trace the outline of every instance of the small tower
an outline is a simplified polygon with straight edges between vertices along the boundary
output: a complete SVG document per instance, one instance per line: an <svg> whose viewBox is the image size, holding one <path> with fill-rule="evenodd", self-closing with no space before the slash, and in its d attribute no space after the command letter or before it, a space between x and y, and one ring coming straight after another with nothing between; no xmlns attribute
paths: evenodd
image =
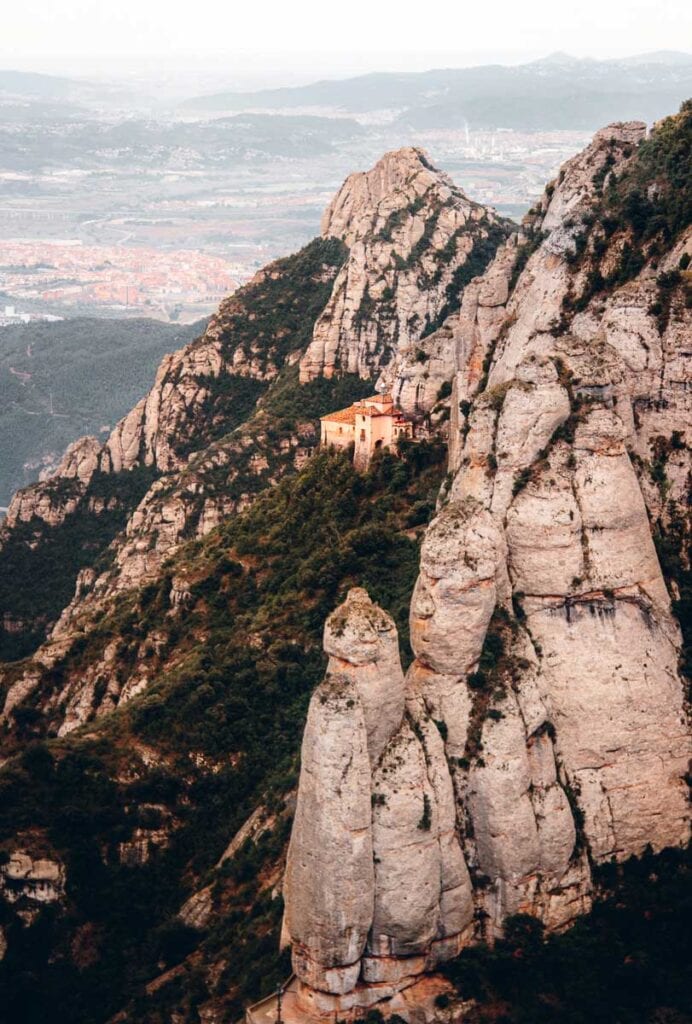
<svg viewBox="0 0 692 1024"><path fill-rule="evenodd" d="M372 456L378 449L394 447L401 436L412 437L412 424L404 419L403 415L394 405L391 394L366 399L355 405L355 439L354 466L361 471L366 469Z"/></svg>

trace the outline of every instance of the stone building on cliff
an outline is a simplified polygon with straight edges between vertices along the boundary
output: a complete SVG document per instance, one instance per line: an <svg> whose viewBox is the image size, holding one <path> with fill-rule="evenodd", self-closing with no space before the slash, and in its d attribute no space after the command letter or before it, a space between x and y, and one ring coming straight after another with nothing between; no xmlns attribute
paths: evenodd
<svg viewBox="0 0 692 1024"><path fill-rule="evenodd" d="M382 448L390 448L396 445L400 438L413 438L413 425L394 404L392 397L388 394L375 396L360 401L345 409L339 410L321 418L321 445L346 448L354 444L354 465L359 469L365 469L375 451Z"/></svg>

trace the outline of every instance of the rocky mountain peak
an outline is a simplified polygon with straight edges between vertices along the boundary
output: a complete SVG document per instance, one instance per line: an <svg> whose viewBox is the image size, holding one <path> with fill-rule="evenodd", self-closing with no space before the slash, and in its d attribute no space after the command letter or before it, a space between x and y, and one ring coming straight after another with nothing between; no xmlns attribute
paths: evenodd
<svg viewBox="0 0 692 1024"><path fill-rule="evenodd" d="M404 678L400 661L398 638L396 627L391 617L370 600L367 590L352 587L343 603L327 620L324 633L324 650L329 656L328 674L338 673L354 683L363 707L371 763L376 763L388 741L401 724L404 711Z"/></svg>
<svg viewBox="0 0 692 1024"><path fill-rule="evenodd" d="M645 122L615 122L597 131L590 144L583 150L563 165L559 177L547 190L543 202L543 211L540 226L545 233L559 227L566 229L570 226L565 223L577 210L584 201L591 202L596 194L594 178L603 182L609 173L623 164L634 152L636 148L646 136L647 128Z"/></svg>
<svg viewBox="0 0 692 1024"><path fill-rule="evenodd" d="M413 351L417 343L459 305L465 284L483 270L511 228L491 210L471 201L446 175L434 168L422 151L411 147L386 154L370 171L350 175L326 211L322 227L323 235L339 237L348 247L349 254L335 282L330 301L316 323L311 343L300 362L300 380L306 382L320 376L354 373L371 379L403 353Z"/></svg>
<svg viewBox="0 0 692 1024"><path fill-rule="evenodd" d="M386 219L397 210L404 210L418 197L422 197L431 189L437 189L442 202L454 193L461 195L447 175L433 167L423 151L415 147L406 147L386 153L369 171L350 174L327 208L322 218L321 231L323 237L337 237L350 246L365 235L377 229L382 218Z"/></svg>
<svg viewBox="0 0 692 1024"><path fill-rule="evenodd" d="M345 1012L380 1001L413 984L424 970L458 953L473 917L470 880L455 831L453 792L439 733L413 703L404 716L404 682L399 661L397 631L391 618L361 589L354 589L328 620L324 644L330 659L327 675L312 697L302 747L302 763L295 819L288 855L284 888L286 908L284 935L292 944L293 965L300 984L299 998L307 1013Z"/></svg>
<svg viewBox="0 0 692 1024"><path fill-rule="evenodd" d="M390 616L372 602L366 590L359 587L350 588L345 601L328 619L325 625L324 645L327 654L356 665L366 664L380 660L384 648L396 639L394 624Z"/></svg>

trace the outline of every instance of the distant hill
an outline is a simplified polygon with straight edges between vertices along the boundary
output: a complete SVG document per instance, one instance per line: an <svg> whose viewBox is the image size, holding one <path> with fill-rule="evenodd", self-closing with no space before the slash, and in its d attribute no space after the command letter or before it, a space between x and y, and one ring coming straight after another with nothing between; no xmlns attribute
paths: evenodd
<svg viewBox="0 0 692 1024"><path fill-rule="evenodd" d="M112 320L77 318L54 323L42 322L0 328L0 506L6 506L17 488L37 479L41 469L56 462L69 443L85 434L101 434L106 426L112 427L151 386L158 365L163 355L180 347L202 332L204 323L178 327L146 319Z"/></svg>
<svg viewBox="0 0 692 1024"><path fill-rule="evenodd" d="M330 149L333 144L350 140L363 134L364 128L354 119L295 115L281 116L264 113L244 113L202 122L155 122L147 120L130 120L99 128L96 134L86 125L84 138L79 139L96 149L100 146L108 147L111 160L113 151L124 150L127 159L143 150L154 150L158 157L181 148L192 150L219 164L252 155L279 156L317 155Z"/></svg>
<svg viewBox="0 0 692 1024"><path fill-rule="evenodd" d="M61 113L66 116L82 116L91 110L92 114L109 107L116 110L133 108L138 102L138 91L126 82L118 84L29 71L0 68L0 106L4 121L6 109L16 102L25 107L25 118L27 113L34 117L44 111L47 115Z"/></svg>
<svg viewBox="0 0 692 1024"><path fill-rule="evenodd" d="M84 84L69 78L33 72L27 72L8 69L0 69L0 92L5 92L20 96L27 96L51 100L70 97L77 91L84 88Z"/></svg>
<svg viewBox="0 0 692 1024"><path fill-rule="evenodd" d="M192 99L183 104L184 109L208 113L238 110L284 110L315 107L361 115L384 109L397 111L399 121L420 129L469 125L473 128L551 128L591 130L613 119L657 120L692 92L692 54L662 51L621 60L579 59L560 53L517 67L494 65L457 69L441 69L412 73L376 73L339 81L324 80L304 86L248 92L226 92Z"/></svg>
<svg viewBox="0 0 692 1024"><path fill-rule="evenodd" d="M4 169L31 171L42 164L83 167L87 160L98 166L131 166L139 161L158 167L183 160L192 165L217 168L237 165L238 160L309 157L321 156L344 142L359 139L366 131L355 119L296 115L281 116L264 113L244 113L212 120L163 122L149 119L126 119L113 123L83 117L69 126L71 130L47 135L43 129L43 120L51 115L50 109L43 111L46 104L33 103L31 111L35 118L38 105L44 115L39 119L39 130L16 131L10 122L26 120L26 107L0 107L6 125L0 131L1 164ZM66 119L78 109L61 104L60 113Z"/></svg>

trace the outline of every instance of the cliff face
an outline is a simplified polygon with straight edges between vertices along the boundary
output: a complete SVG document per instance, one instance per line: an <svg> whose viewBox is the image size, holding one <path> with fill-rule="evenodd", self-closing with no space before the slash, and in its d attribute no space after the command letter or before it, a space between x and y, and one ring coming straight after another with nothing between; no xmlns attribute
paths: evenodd
<svg viewBox="0 0 692 1024"><path fill-rule="evenodd" d="M692 242L687 225L668 243L640 243L644 254L634 270L625 262L637 228L624 223L610 232L594 182L616 174L625 190L656 140L644 143L644 125L622 125L602 130L587 151L566 165L553 192L545 197L532 229L539 244L527 263L506 306L506 319L496 343L491 334L486 346L487 382L464 417L454 456L459 468L451 488L450 502L476 500L501 528L517 623L512 645L532 665L518 675L516 695L529 738L548 721L558 767L583 819L583 840L594 862L641 852L648 842L658 849L685 841L688 826L683 780L689 749L678 665L681 643L652 539L652 525L661 515L661 502L647 480L657 441L690 424L685 382L691 374L683 338L689 337L690 313L683 301L684 282L679 272L667 322L662 322L654 302L667 273L676 272ZM666 475L667 515L679 516L689 472L689 452L682 443ZM482 800L489 767L484 767L470 787L472 807ZM469 394L468 373L460 371L456 399ZM490 856L478 846L480 864ZM530 710L521 707L531 689ZM490 741L499 727L487 726Z"/></svg>
<svg viewBox="0 0 692 1024"><path fill-rule="evenodd" d="M313 697L286 880L287 923L304 1002L317 1012L346 1011L390 997L476 936L494 939L510 915L528 912L558 930L589 909L594 893L593 866L687 843L691 831L684 774L692 751L681 668L682 640L654 542L659 541L677 614L684 615L685 548L676 563L664 543L684 536L691 462L684 435L690 424L690 207L677 197L665 155L689 135L689 108L645 138L644 124L611 125L564 168L516 239L501 249L484 275L467 287L459 311L422 344L439 380L454 372L450 457L453 474L425 536L409 618L414 661L406 674L406 713L368 776L363 753L359 788L372 792L372 815L355 828L342 804L340 870L350 843L361 842L362 874L343 883L363 899L360 927L347 949L334 941L351 916L338 919L339 897L318 943L301 925L302 900L314 898L301 880L304 800L334 808L338 801L324 785L319 760L306 758L315 734L342 736L339 721L344 703L361 752L367 747L367 703L382 705L396 674L373 667L330 676ZM417 374L411 360L399 363L394 395L415 394ZM329 903L329 860L315 850L310 874ZM357 605L352 594L335 616L346 636ZM357 648L329 669L359 660ZM350 741L338 755L348 761Z"/></svg>
<svg viewBox="0 0 692 1024"><path fill-rule="evenodd" d="M401 356L415 357L417 344L454 309L464 284L483 269L509 230L509 225L486 208L469 200L446 176L432 167L420 150L409 148L386 154L371 171L351 175L328 208L322 222L322 237L342 239L350 252L337 277L330 300L315 326L312 340L300 363L301 382L345 371L373 378ZM436 396L420 395L420 403L410 402L411 411L428 411Z"/></svg>

